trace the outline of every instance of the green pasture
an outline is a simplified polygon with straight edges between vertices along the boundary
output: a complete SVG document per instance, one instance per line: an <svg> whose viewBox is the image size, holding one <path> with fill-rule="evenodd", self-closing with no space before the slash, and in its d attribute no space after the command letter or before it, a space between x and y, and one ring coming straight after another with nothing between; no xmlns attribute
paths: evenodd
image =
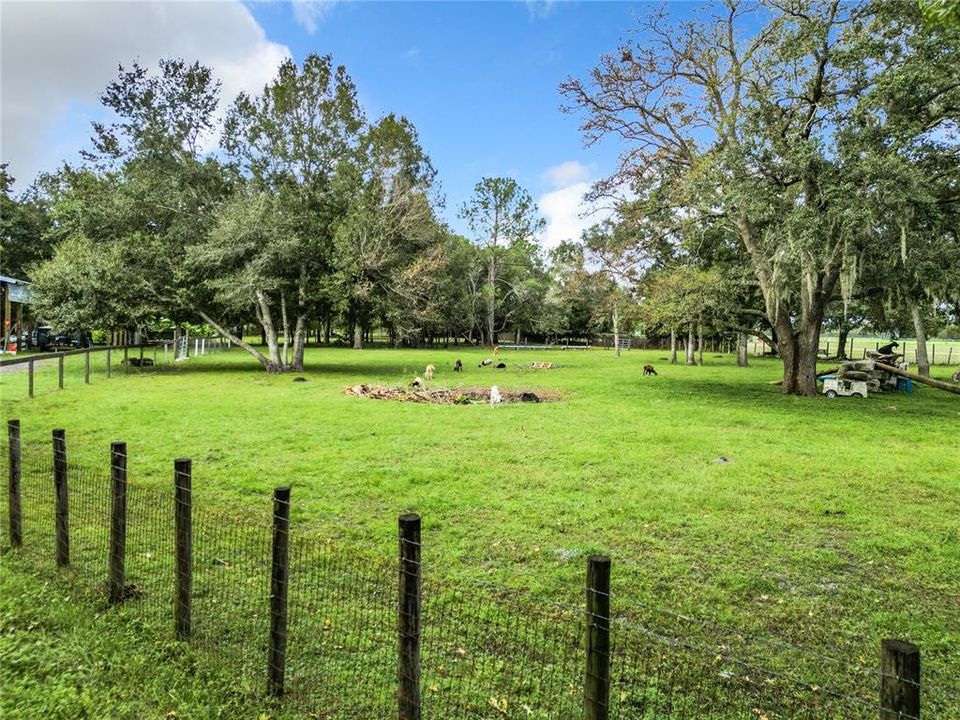
<svg viewBox="0 0 960 720"><path fill-rule="evenodd" d="M0 372L3 419L19 418L26 444L48 444L52 428L66 428L70 461L107 466L110 441L128 442L130 483L169 487L174 457L193 458L195 502L209 508L267 507L274 486L292 485L294 523L312 522L330 539L388 558L394 555L396 516L415 511L423 517L425 571L458 582L523 590L534 597L578 604L586 554L600 552L612 556L614 606L621 615L653 623L659 608L758 636L749 649L752 662L784 670L813 671L821 654L873 668L881 637L909 638L923 649L925 677L938 688L960 693L960 397L915 384L912 394L882 394L865 400L785 397L770 382L781 374L778 360L752 358L749 368L736 368L732 357L706 353L703 367L669 366L664 351L626 351L618 361L611 351L505 351L506 370L477 367L486 350L308 349L303 383L292 374L267 375L243 352L232 351L173 365L115 371L109 380L97 355L90 385L83 385L82 357L67 358L64 391L57 390L56 364L37 369L35 398L26 398L26 373ZM5 559L0 598L0 677L10 709L35 700L43 717L57 717L88 679L101 695L83 700L100 711L75 717L158 717L179 707L179 717L258 717L249 706L220 716L230 681L208 676L206 695L157 657L187 652L148 642L124 660L138 628L94 632L81 620L89 611L70 603L48 578L39 583L22 561ZM356 383L404 386L430 362L438 368L431 386L550 390L563 394L562 402L502 405L430 405L357 398L343 392ZM555 362L556 369L532 370L531 361ZM657 376L643 376L644 363L654 364ZM451 370L457 357L465 363L462 375ZM937 366L933 375L946 380L950 370ZM797 657L778 648L799 646ZM264 706L269 718L283 713Z"/></svg>

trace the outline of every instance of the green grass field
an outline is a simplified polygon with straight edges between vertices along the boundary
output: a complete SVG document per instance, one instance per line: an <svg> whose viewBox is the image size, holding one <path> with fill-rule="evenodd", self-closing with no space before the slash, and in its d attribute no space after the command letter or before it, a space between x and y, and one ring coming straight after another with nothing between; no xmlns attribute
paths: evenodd
<svg viewBox="0 0 960 720"><path fill-rule="evenodd" d="M90 386L82 385L82 359L67 366L67 390L56 391L56 366L38 370L36 398L26 399L25 374L0 373L4 419L20 418L27 443L47 443L51 428L66 427L71 459L105 465L110 441L127 441L131 479L165 488L171 481L173 458L193 458L195 498L209 507L267 502L273 486L293 485L294 522L315 521L344 543L362 543L366 551L392 558L396 517L412 510L424 518L424 554L432 571L454 580L523 589L539 597L579 602L585 554L598 551L612 556L615 602L625 615L648 606L679 612L868 666L874 666L881 637L906 638L922 646L925 679L951 693L960 692L960 397L917 385L913 393L831 401L784 397L767 382L780 377L778 361L752 358L749 368L736 368L730 356L706 355L704 367L668 366L663 351L628 352L618 361L610 351L507 352L508 370L478 369L482 350L422 351L310 349L303 384L288 375L268 376L238 350L106 379L98 366ZM151 717L177 708L178 717L253 717L223 711L228 678L190 678L157 658L187 652L155 643L129 654L138 629L106 630L80 621L87 609L69 603L47 579L38 586L26 564L7 559L0 583L0 678L9 710L36 709L35 717ZM430 362L439 368L432 384L557 390L562 402L489 406L428 405L355 398L342 391L355 383L404 384ZM764 656L760 641L753 661L780 666L784 659ZM560 369L532 370L532 360L559 363ZM641 375L646 361L657 366L656 378ZM466 366L462 376L451 371L458 356ZM88 714L69 714L71 702Z"/></svg>

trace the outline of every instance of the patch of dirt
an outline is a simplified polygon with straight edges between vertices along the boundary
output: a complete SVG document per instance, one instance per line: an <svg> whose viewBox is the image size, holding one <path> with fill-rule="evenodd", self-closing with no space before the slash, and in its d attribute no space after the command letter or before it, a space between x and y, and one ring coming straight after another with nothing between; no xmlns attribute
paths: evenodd
<svg viewBox="0 0 960 720"><path fill-rule="evenodd" d="M375 385L360 384L345 388L345 394L361 397L407 402L468 405L490 403L490 388L473 387L469 388L393 388ZM502 403L511 403L526 402L533 403L558 401L562 399L561 395L555 391L535 389L521 390L501 390L500 394Z"/></svg>

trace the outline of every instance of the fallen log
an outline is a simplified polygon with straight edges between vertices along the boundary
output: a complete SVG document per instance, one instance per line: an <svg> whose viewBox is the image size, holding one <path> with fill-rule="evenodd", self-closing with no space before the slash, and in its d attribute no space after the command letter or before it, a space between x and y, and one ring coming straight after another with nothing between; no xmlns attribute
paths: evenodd
<svg viewBox="0 0 960 720"><path fill-rule="evenodd" d="M949 392L960 395L960 385L957 385L919 375L882 363L876 361L875 366L889 373L904 377L916 382Z"/></svg>

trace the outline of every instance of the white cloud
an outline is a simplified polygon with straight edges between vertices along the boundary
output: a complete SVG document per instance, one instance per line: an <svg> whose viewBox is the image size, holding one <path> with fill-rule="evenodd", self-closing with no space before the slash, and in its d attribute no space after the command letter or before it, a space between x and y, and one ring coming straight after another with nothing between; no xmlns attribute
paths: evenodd
<svg viewBox="0 0 960 720"><path fill-rule="evenodd" d="M590 172L588 168L577 161L566 161L555 166L548 168L542 175L543 180L556 188L562 188L570 185L574 183L586 180L589 176Z"/></svg>
<svg viewBox="0 0 960 720"><path fill-rule="evenodd" d="M420 50L418 46L412 46L405 51L402 56L405 59L414 59L418 58L420 54Z"/></svg>
<svg viewBox="0 0 960 720"><path fill-rule="evenodd" d="M551 249L568 240L578 241L583 231L611 215L611 211L594 202L587 201L585 197L591 188L590 173L587 167L575 161L568 161L550 168L543 173L543 180L555 188L540 196L537 202L540 210L546 221L546 227L540 241L546 249Z"/></svg>
<svg viewBox="0 0 960 720"><path fill-rule="evenodd" d="M38 171L53 169L64 155L56 145L72 132L80 144L89 134L89 124L76 118L97 113L98 97L109 81L116 77L117 67L137 61L152 69L160 58L179 57L209 65L222 82L221 104L226 107L241 90L257 94L274 75L280 62L291 55L286 46L270 42L248 9L238 0L219 2L26 2L2 1L2 50L0 54L2 69L2 131L0 158L11 163L11 173L19 179L18 188L27 185ZM84 124L82 128L63 126L71 118Z"/></svg>
<svg viewBox="0 0 960 720"><path fill-rule="evenodd" d="M552 14L556 0L525 0L526 5L530 19L533 20L544 19L548 17Z"/></svg>
<svg viewBox="0 0 960 720"><path fill-rule="evenodd" d="M337 0L292 0L292 7L295 20L310 34L315 34L320 22L325 18L336 3Z"/></svg>

